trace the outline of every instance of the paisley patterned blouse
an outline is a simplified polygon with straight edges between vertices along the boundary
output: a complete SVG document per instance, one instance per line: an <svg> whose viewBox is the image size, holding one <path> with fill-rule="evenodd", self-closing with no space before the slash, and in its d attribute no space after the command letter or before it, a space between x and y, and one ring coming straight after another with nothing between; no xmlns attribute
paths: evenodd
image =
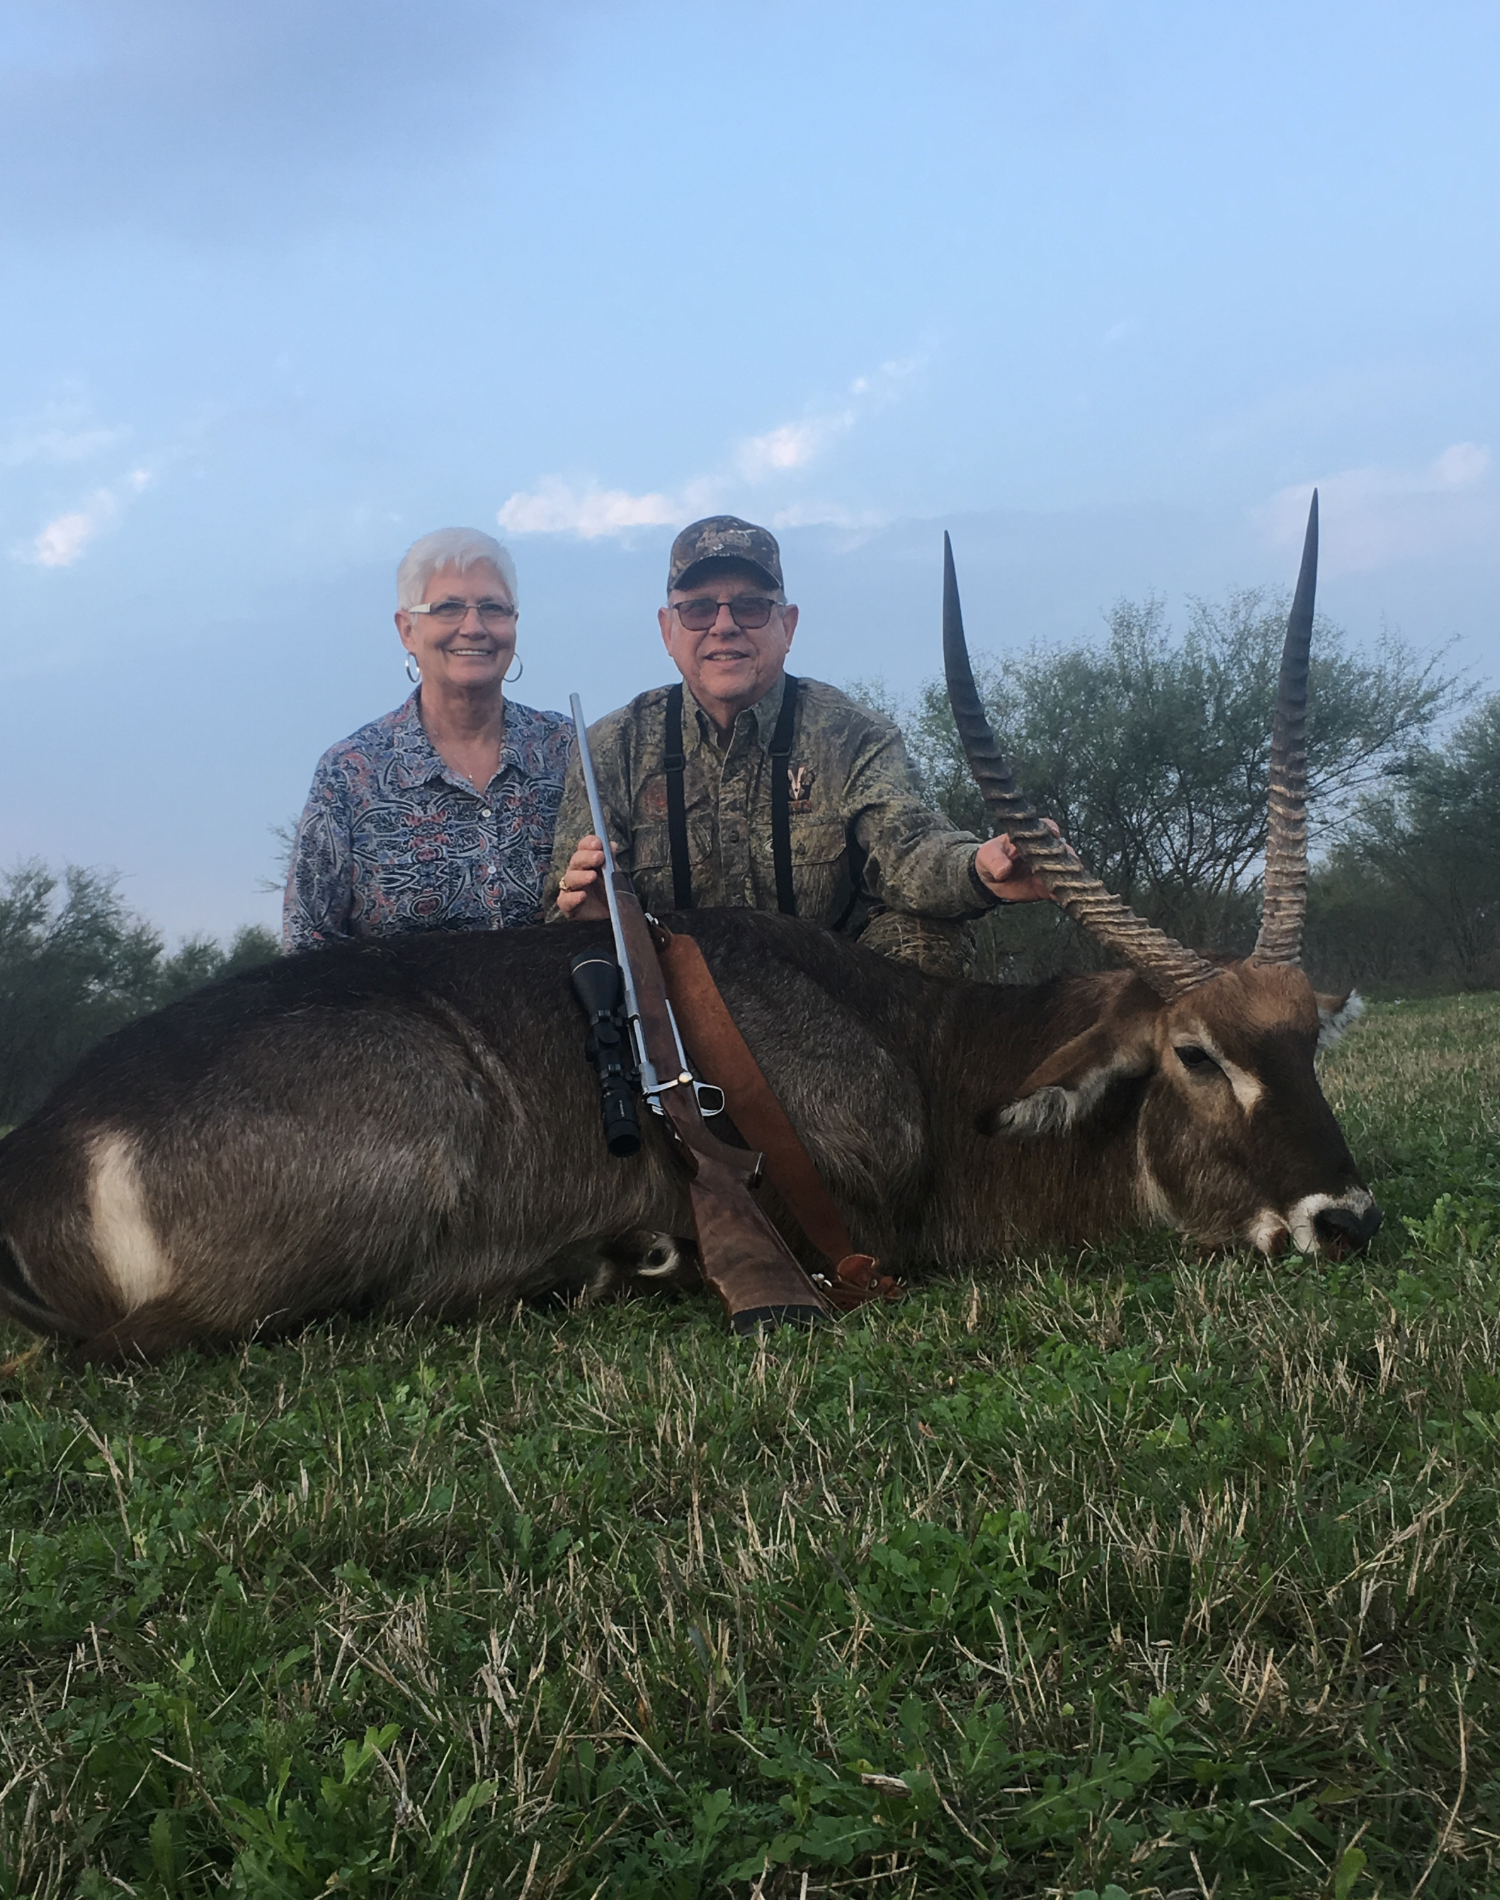
<svg viewBox="0 0 1500 1900"><path fill-rule="evenodd" d="M542 889L550 863L554 825L574 732L569 718L506 701L501 765L482 794L446 766L421 727L417 691L395 711L364 726L322 755L296 832L284 903L283 944L288 953L344 938L389 935L436 928L492 929L540 922Z"/></svg>

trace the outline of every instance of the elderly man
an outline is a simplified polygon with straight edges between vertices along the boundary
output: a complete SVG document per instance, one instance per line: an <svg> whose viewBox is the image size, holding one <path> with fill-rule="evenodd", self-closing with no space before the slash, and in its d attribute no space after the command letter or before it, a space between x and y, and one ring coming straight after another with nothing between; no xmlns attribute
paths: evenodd
<svg viewBox="0 0 1500 1900"><path fill-rule="evenodd" d="M1004 836L982 843L925 803L897 727L827 684L790 676L784 668L799 613L786 599L778 544L769 532L730 515L692 523L674 541L659 629L682 684L650 690L589 728L604 813L617 856L649 911L732 905L791 912L935 974L963 974L969 964L970 921L1002 901L1032 901L1047 895ZM603 918L602 847L590 830L588 806L575 754L559 811L549 895L555 919Z"/></svg>

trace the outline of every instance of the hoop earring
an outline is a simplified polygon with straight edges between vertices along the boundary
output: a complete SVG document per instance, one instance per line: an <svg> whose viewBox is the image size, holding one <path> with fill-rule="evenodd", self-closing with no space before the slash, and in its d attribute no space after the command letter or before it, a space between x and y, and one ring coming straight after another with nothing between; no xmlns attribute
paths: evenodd
<svg viewBox="0 0 1500 1900"><path fill-rule="evenodd" d="M409 650L406 654L404 664L406 673L409 680L418 685L421 683L421 674L419 664L413 671L413 665L415 657Z"/></svg>
<svg viewBox="0 0 1500 1900"><path fill-rule="evenodd" d="M512 676L508 675L504 677L503 683L513 683L521 678L524 668L524 661L516 655L516 673Z"/></svg>

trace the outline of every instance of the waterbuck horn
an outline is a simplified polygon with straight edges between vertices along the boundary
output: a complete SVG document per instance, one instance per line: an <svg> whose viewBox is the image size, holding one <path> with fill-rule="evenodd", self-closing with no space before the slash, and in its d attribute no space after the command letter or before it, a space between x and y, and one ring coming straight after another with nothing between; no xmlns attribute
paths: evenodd
<svg viewBox="0 0 1500 1900"><path fill-rule="evenodd" d="M1269 774L1269 809L1262 918L1252 961L1298 965L1301 955L1307 896L1308 866L1306 809L1307 771L1305 740L1310 640L1313 622L1318 552L1318 494L1313 490L1300 570L1286 631L1272 731Z"/></svg>
<svg viewBox="0 0 1500 1900"><path fill-rule="evenodd" d="M1017 787L995 740L975 685L965 639L951 543L944 533L944 661L948 695L966 757L996 828L1008 834L1061 908L1102 945L1125 961L1166 1001L1220 975L1220 969L1150 925L1092 875L1044 823Z"/></svg>

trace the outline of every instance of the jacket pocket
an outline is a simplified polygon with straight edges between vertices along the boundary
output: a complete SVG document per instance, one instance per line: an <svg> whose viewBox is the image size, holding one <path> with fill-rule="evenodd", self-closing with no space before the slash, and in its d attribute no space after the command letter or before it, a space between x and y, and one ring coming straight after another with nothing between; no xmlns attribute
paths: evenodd
<svg viewBox="0 0 1500 1900"><path fill-rule="evenodd" d="M635 826L631 844L630 860L634 873L670 871L672 859L669 827L664 823L649 822ZM690 816L687 825L688 863L696 873L710 862L713 846L713 832L710 820Z"/></svg>
<svg viewBox="0 0 1500 1900"><path fill-rule="evenodd" d="M790 837L793 888L798 916L829 927L837 923L848 913L856 888L850 860L849 840L843 822L791 816Z"/></svg>
<svg viewBox="0 0 1500 1900"><path fill-rule="evenodd" d="M630 854L631 876L644 909L658 912L676 909L669 829L665 823L649 822L635 825ZM712 877L714 844L712 823L708 818L689 816L687 830L689 874L694 888L694 906L708 902L708 887Z"/></svg>
<svg viewBox="0 0 1500 1900"><path fill-rule="evenodd" d="M840 821L797 816L792 814L789 827L792 864L796 866L831 865L846 854L848 842L844 825Z"/></svg>

